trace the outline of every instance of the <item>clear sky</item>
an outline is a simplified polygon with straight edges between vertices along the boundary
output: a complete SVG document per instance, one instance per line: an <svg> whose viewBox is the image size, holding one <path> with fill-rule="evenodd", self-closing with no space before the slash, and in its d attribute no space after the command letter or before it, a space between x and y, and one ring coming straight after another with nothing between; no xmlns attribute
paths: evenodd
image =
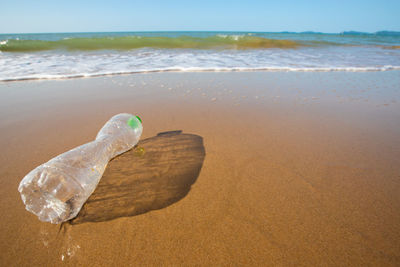
<svg viewBox="0 0 400 267"><path fill-rule="evenodd" d="M116 0L11 0L0 0L0 33L66 32L127 31L270 31L307 31L338 32L350 30L373 32L381 30L391 30L400 31L400 0L296 0L246 0L238 1L216 0L186 1L176 0L144 0L138 1Z"/></svg>

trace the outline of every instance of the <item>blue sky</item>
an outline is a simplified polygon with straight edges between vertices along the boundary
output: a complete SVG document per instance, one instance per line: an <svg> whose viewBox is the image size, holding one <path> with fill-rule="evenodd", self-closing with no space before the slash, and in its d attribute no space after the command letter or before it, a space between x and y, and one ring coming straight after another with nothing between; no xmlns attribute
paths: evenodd
<svg viewBox="0 0 400 267"><path fill-rule="evenodd" d="M66 32L109 31L266 31L304 31L339 32L349 30L372 32L383 30L391 30L400 31L400 0L339 0L333 1L317 0L276 0L272 1L264 0L221 1L215 0L190 1L172 0L145 0L137 1L115 0L83 0L53 1L45 0L0 0L0 33Z"/></svg>

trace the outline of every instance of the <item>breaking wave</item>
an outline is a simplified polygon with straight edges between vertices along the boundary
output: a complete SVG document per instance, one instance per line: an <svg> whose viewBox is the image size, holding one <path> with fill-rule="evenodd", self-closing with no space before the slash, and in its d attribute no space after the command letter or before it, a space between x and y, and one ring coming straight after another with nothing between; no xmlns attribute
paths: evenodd
<svg viewBox="0 0 400 267"><path fill-rule="evenodd" d="M244 36L232 35L214 35L216 36L202 37L183 36L175 37L158 37L136 36L111 37L95 38L66 38L52 41L48 40L22 40L10 39L0 43L0 51L5 52L30 52L54 50L85 51L102 50L127 50L143 48L186 49L254 49L279 48L284 49L296 48L305 45L293 40L277 39L270 39L261 37L242 35Z"/></svg>

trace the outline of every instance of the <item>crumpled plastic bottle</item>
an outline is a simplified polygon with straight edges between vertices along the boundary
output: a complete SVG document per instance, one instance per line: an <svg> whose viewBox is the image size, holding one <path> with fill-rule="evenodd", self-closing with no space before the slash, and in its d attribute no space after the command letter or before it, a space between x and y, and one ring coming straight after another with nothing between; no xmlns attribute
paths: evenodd
<svg viewBox="0 0 400 267"><path fill-rule="evenodd" d="M102 128L98 133L95 140L75 148L60 155L39 166L26 175L20 183L18 190L25 205L27 210L38 216L41 221L57 224L75 218L83 205L95 189L101 178L110 159L120 154L125 152L135 146L139 140L143 129L141 119L137 116L124 113L113 116Z"/></svg>

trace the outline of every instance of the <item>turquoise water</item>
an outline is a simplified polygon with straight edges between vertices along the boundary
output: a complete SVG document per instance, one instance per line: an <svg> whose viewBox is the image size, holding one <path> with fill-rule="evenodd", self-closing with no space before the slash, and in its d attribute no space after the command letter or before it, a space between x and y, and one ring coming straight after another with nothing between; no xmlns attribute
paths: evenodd
<svg viewBox="0 0 400 267"><path fill-rule="evenodd" d="M109 33L63 33L41 34L0 34L0 80L9 80L76 77L152 71L249 71L253 70L274 71L380 71L400 69L400 33L381 32L374 34L347 33L341 34L301 33L215 32L114 32Z"/></svg>

